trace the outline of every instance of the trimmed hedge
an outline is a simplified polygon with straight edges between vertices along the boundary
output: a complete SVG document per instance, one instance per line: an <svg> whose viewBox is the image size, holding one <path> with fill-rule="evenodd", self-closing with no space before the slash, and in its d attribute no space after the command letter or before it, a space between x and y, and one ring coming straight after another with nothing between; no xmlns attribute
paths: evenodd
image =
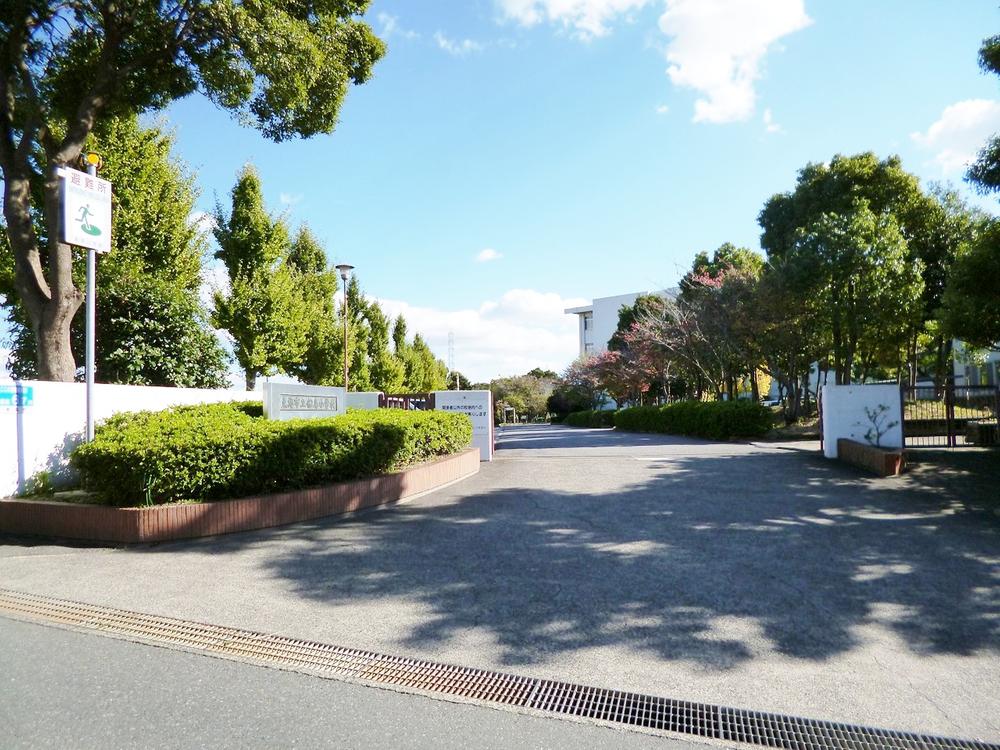
<svg viewBox="0 0 1000 750"><path fill-rule="evenodd" d="M718 440L728 440L735 437L761 437L772 428L772 414L768 408L756 402L745 400L717 402L685 401L669 404L661 407L649 406L622 409L615 414L615 426L624 431L665 433L687 435Z"/></svg>
<svg viewBox="0 0 1000 750"><path fill-rule="evenodd" d="M571 426L578 427L602 428L615 426L615 411L607 410L588 410L584 411L571 412L565 416L564 423Z"/></svg>
<svg viewBox="0 0 1000 750"><path fill-rule="evenodd" d="M222 403L116 415L98 427L94 441L76 448L70 460L80 473L83 486L95 492L108 504L123 506L190 500L198 501L241 497L382 474L469 447L473 430L467 415L433 411L376 410L351 412L343 416L309 420L272 421L262 418L259 403Z"/></svg>

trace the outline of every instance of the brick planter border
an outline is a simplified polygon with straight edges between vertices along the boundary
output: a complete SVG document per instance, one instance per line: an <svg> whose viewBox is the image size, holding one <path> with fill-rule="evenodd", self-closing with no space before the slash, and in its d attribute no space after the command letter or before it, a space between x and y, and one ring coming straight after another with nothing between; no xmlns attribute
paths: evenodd
<svg viewBox="0 0 1000 750"><path fill-rule="evenodd" d="M0 531L14 533L107 542L140 543L192 538L267 528L394 503L472 475L479 471L480 456L477 447L387 475L319 487L217 502L132 508L72 504L50 501L0 499Z"/></svg>
<svg viewBox="0 0 1000 750"><path fill-rule="evenodd" d="M841 438L837 440L838 459L867 470L871 471L880 476L895 476L901 474L905 467L904 451L897 449L885 449L876 447L846 438Z"/></svg>

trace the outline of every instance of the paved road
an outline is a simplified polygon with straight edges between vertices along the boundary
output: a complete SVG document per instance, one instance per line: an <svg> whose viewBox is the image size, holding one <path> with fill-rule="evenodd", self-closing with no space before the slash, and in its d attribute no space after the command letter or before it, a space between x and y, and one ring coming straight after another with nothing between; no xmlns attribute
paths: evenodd
<svg viewBox="0 0 1000 750"><path fill-rule="evenodd" d="M119 550L9 544L0 549L0 586L403 655L700 701L916 731L1000 741L1000 518L963 502L958 480L931 488L910 478L877 480L785 446L714 444L695 440L542 426L504 430L497 460L472 479L389 510L230 537Z"/></svg>
<svg viewBox="0 0 1000 750"><path fill-rule="evenodd" d="M604 747L669 750L711 750L711 746L672 740L582 723L542 718L464 704L456 704L94 636L0 619L0 643L17 644L17 648L0 648L0 720L4 748L213 748L470 748L571 748Z"/></svg>

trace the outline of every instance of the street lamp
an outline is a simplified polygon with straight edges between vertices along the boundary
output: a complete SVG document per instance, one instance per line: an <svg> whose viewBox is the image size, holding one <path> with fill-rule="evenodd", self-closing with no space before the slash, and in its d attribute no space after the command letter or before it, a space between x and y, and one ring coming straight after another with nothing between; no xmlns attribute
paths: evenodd
<svg viewBox="0 0 1000 750"><path fill-rule="evenodd" d="M338 272L343 282L343 306L344 330L344 381L345 393L348 389L348 304L347 287L351 272L354 267L348 264L340 264L335 267Z"/></svg>

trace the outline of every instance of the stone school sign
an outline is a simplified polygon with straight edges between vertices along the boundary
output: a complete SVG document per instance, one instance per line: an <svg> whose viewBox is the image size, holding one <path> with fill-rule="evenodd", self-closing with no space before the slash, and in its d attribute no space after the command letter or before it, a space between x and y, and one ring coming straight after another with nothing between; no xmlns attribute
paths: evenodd
<svg viewBox="0 0 1000 750"><path fill-rule="evenodd" d="M263 396L264 414L266 418L279 420L319 418L345 414L347 407L346 390L341 387L326 387L295 384L273 383L269 382L264 385Z"/></svg>
<svg viewBox="0 0 1000 750"><path fill-rule="evenodd" d="M494 437L493 432L493 413L491 393L487 390L479 391L434 391L434 409L467 414L471 418L473 429L472 445L480 449L480 461L491 461L493 456Z"/></svg>

